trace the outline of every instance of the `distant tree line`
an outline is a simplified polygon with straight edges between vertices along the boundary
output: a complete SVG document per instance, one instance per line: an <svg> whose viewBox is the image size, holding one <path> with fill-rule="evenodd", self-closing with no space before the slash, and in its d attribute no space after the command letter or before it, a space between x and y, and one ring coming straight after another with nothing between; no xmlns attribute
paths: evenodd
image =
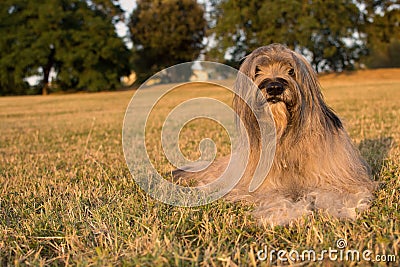
<svg viewBox="0 0 400 267"><path fill-rule="evenodd" d="M307 56L317 71L341 71L355 68L365 63L368 67L374 67L379 61L380 67L391 67L400 66L399 50L400 30L400 5L398 1L388 0L310 0L272 0L268 1L248 0L228 0L224 1L213 1L215 25L211 31L216 41L216 45L206 53L210 59L221 60L226 57L228 53L232 65L237 65L241 58L260 45L276 42L283 43L295 50Z"/></svg>
<svg viewBox="0 0 400 267"><path fill-rule="evenodd" d="M180 63L197 59L201 54L203 59L216 61L237 67L244 56L257 47L275 42L283 43L308 57L317 71L340 71L363 67L400 67L400 4L395 0L271 0L267 1L253 0L210 0L199 3L195 0L138 0L130 17L126 21L118 0L1 0L0 5L0 95L45 94L57 91L95 91L112 90L121 87L120 78L135 71L138 85L161 69ZM129 28L132 49L116 34L115 24L123 21ZM39 84L31 86L26 79L35 75L41 78ZM182 75L191 75L190 70Z"/></svg>
<svg viewBox="0 0 400 267"><path fill-rule="evenodd" d="M119 80L121 76L129 73L130 69L129 62L130 52L126 47L123 41L116 34L114 24L122 18L123 11L110 0L92 0L88 1L76 0L1 0L0 6L0 94L16 94L39 93L46 94L51 90L79 90L98 91L116 88L120 86ZM25 78L38 74L41 78L37 88L30 88ZM51 82L50 77L51 70L56 74L56 79Z"/></svg>

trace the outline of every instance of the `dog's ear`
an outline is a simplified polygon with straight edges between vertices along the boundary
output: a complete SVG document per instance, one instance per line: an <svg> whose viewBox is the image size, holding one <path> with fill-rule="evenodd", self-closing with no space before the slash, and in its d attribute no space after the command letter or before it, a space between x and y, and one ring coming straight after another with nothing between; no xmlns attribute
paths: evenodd
<svg viewBox="0 0 400 267"><path fill-rule="evenodd" d="M298 84L301 84L307 87L302 89L307 89L310 91L312 98L317 97L317 93L320 92L320 85L318 81L316 72L314 70L308 61L301 55L295 52L292 52L293 61L295 62L294 70L295 70L296 77L298 81ZM314 99L308 99L311 100L316 100Z"/></svg>
<svg viewBox="0 0 400 267"><path fill-rule="evenodd" d="M338 129L343 127L340 120L330 107L328 107L324 100L321 90L321 87L317 77L317 74L310 64L303 56L293 52L293 58L296 65L295 68L296 76L300 84L304 86L303 90L306 101L309 105L305 105L312 109L319 109L318 112L311 112L315 114L323 114L325 119L326 120L320 119L320 122L325 122L323 126L331 128Z"/></svg>
<svg viewBox="0 0 400 267"><path fill-rule="evenodd" d="M233 108L237 115L243 122L246 127L254 124L255 120L254 114L252 117L252 111L249 105L255 105L255 95L256 93L254 88L255 86L253 82L245 72L239 71L235 81L234 88L235 94L233 100ZM238 121L235 125L239 125Z"/></svg>
<svg viewBox="0 0 400 267"><path fill-rule="evenodd" d="M234 89L236 93L234 98L240 97L244 99L250 99L251 89L255 76L255 70L252 70L253 66L252 65L252 59L250 54L242 64L237 75L236 80L234 85Z"/></svg>
<svg viewBox="0 0 400 267"><path fill-rule="evenodd" d="M257 87L254 83L256 67L254 65L254 57L251 53L245 60L242 64L240 68L235 81L234 88L235 94L233 100L233 108L236 113L240 119L243 123L246 128L247 129L239 129L242 134L248 134L250 139L251 140L255 141L259 139L260 130L259 129L257 120L253 111L255 111L257 107L257 98L261 96ZM240 122L236 120L236 125L240 128Z"/></svg>
<svg viewBox="0 0 400 267"><path fill-rule="evenodd" d="M259 71L258 67L255 63L258 54L254 52L249 55L245 59L240 68L235 82L234 89L236 93L235 97L236 101L238 96L241 98L246 100L246 102L254 108L256 108L256 103L259 103L262 99L262 95L259 91L257 86L254 83L256 76L257 72ZM235 104L235 99L234 102Z"/></svg>

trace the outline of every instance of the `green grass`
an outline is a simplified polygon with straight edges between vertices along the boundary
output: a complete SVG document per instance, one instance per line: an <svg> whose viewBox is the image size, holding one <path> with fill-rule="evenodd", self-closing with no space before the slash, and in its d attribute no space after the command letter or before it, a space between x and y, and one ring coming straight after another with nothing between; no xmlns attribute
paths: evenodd
<svg viewBox="0 0 400 267"><path fill-rule="evenodd" d="M345 238L349 249L371 250L374 254L396 255L397 261L388 264L396 267L400 262L400 213L399 209L400 189L400 80L375 78L350 80L344 76L322 79L326 100L344 120L350 135L372 167L375 179L382 182L372 206L354 221L342 221L319 214L309 218L303 225L270 228L259 226L256 220L250 216L251 206L228 203L222 200L197 208L185 208L169 206L152 199L136 185L126 166L121 143L121 130L125 110L134 92L63 95L58 96L12 97L0 98L0 265L85 265L183 266L263 266L269 263L257 261L257 251L267 246L268 250L313 249L319 251L335 246L336 239ZM192 141L203 136L205 131L189 125L182 134L181 146L191 158L196 156L197 143ZM148 132L155 139L147 144L154 163L160 170L170 168L160 153L156 130ZM217 126L213 126L207 131L220 142L225 142L224 132ZM334 262L326 261L311 262L316 265L355 265L352 261ZM229 102L229 97L206 87L203 91ZM361 262L361 264L385 264ZM155 122L154 129L160 129Z"/></svg>

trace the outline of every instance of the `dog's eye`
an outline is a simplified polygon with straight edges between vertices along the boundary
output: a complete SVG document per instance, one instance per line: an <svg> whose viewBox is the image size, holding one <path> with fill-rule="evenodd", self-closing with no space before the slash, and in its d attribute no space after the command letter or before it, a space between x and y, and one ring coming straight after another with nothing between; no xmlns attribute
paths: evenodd
<svg viewBox="0 0 400 267"><path fill-rule="evenodd" d="M262 90L266 88L266 82L261 82L258 86L259 89Z"/></svg>
<svg viewBox="0 0 400 267"><path fill-rule="evenodd" d="M288 72L288 73L290 76L294 76L295 73L293 68L290 68Z"/></svg>
<svg viewBox="0 0 400 267"><path fill-rule="evenodd" d="M262 81L258 86L259 89L261 90L266 89L268 83L272 82L271 81L270 79L266 79Z"/></svg>

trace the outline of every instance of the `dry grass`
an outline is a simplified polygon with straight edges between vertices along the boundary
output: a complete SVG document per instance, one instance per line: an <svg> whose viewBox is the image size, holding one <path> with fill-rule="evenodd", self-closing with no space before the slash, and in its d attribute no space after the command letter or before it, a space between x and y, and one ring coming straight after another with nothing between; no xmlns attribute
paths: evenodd
<svg viewBox="0 0 400 267"><path fill-rule="evenodd" d="M124 112L133 92L66 95L62 96L10 97L0 99L0 265L74 265L193 266L251 266L268 264L257 260L256 252L265 246L269 249L321 250L335 247L337 238L346 238L349 249L372 249L373 255L392 254L397 256L397 263L388 263L396 267L400 261L399 205L400 193L400 78L400 70L377 70L344 75L327 75L321 79L327 101L342 117L350 134L373 169L375 179L382 183L371 208L359 216L356 221L339 221L317 213L304 224L290 227L262 228L247 213L252 207L220 201L198 208L182 208L169 206L153 200L137 187L126 166L121 147L121 130ZM225 142L224 132L217 126L208 126L207 131L188 125L182 135L182 147L190 157L198 157L196 140L207 132L219 142ZM147 144L153 160L160 169L169 168L159 151L159 142L155 139ZM229 102L229 96L206 87L202 92ZM352 261L330 262L326 260L311 263L317 265L354 265ZM150 136L156 136L161 117L155 115L155 124L149 128ZM168 104L192 95L176 94ZM159 115L167 112L161 108Z"/></svg>

